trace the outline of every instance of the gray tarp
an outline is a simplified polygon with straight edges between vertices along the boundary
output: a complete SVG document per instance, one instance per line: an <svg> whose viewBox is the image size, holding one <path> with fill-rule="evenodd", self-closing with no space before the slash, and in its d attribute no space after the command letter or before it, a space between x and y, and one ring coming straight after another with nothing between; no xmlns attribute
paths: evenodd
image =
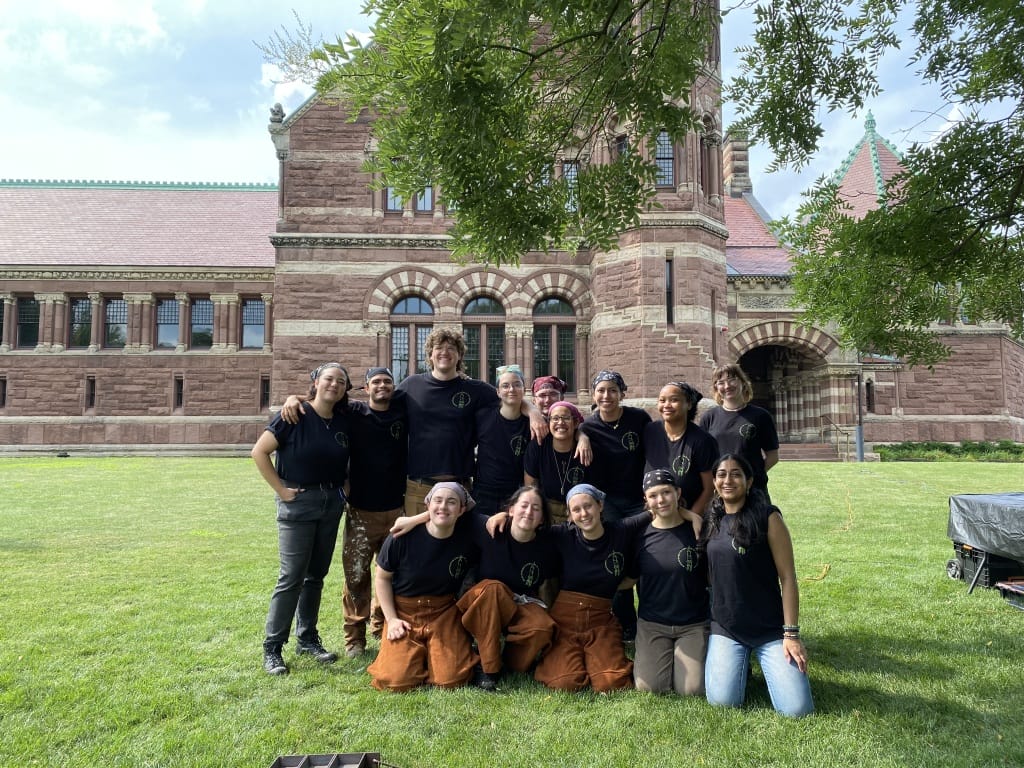
<svg viewBox="0 0 1024 768"><path fill-rule="evenodd" d="M1024 562L1024 492L996 494L967 494L951 496L949 502L950 510L948 528L948 536L952 541L962 543L992 554Z"/></svg>

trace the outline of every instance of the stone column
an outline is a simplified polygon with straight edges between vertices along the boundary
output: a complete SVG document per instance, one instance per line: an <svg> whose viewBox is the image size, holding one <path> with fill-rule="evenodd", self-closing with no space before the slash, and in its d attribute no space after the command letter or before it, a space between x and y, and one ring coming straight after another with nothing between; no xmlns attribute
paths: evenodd
<svg viewBox="0 0 1024 768"><path fill-rule="evenodd" d="M91 306L91 322L89 352L98 352L101 347L102 333L102 297L100 293L96 292L90 292L88 296Z"/></svg>
<svg viewBox="0 0 1024 768"><path fill-rule="evenodd" d="M576 327L577 341L575 374L576 382L566 382L569 391L575 390L578 394L578 402L588 407L590 402L589 377L589 372L591 368L589 338L591 331L589 323L579 323Z"/></svg>
<svg viewBox="0 0 1024 768"><path fill-rule="evenodd" d="M188 293L184 292L175 292L175 299L178 304L178 339L175 352L180 353L185 351L189 342L190 319L189 315L190 301Z"/></svg>
<svg viewBox="0 0 1024 768"><path fill-rule="evenodd" d="M0 316L2 316L2 335L0 335L0 352L6 352L13 348L14 344L14 298L12 294L8 293L0 294Z"/></svg>
<svg viewBox="0 0 1024 768"><path fill-rule="evenodd" d="M66 295L62 293L37 293L35 297L40 307L40 319L39 338L35 351L52 351L59 352L64 350L61 334L64 324L64 311L66 303ZM58 313L57 307L62 310Z"/></svg>
<svg viewBox="0 0 1024 768"><path fill-rule="evenodd" d="M273 293L265 293L260 295L264 305L264 337L263 352L272 352L272 333L273 329L272 316L272 309Z"/></svg>
<svg viewBox="0 0 1024 768"><path fill-rule="evenodd" d="M210 298L214 305L214 322L212 352L232 352L237 351L237 316L238 294L211 294Z"/></svg>

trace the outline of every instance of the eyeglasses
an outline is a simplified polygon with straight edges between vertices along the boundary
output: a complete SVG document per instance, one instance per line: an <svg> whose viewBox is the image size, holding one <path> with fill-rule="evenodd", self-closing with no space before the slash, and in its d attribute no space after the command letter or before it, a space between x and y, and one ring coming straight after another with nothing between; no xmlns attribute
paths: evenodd
<svg viewBox="0 0 1024 768"><path fill-rule="evenodd" d="M433 347L433 351L438 351L445 352L454 353L458 351L456 347L450 344L441 344Z"/></svg>
<svg viewBox="0 0 1024 768"><path fill-rule="evenodd" d="M516 389L524 389L524 384L518 380L513 382L506 382L499 385L498 389L502 391L508 391Z"/></svg>
<svg viewBox="0 0 1024 768"><path fill-rule="evenodd" d="M549 421L553 423L570 423L574 420L572 416L550 416Z"/></svg>

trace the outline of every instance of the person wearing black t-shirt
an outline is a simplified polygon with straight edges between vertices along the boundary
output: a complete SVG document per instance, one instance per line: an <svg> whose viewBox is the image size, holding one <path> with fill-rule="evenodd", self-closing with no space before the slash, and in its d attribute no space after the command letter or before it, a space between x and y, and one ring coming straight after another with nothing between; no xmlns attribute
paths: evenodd
<svg viewBox="0 0 1024 768"><path fill-rule="evenodd" d="M530 421L522 412L525 384L521 369L516 364L497 368L498 378L497 390L500 401L499 407L477 411L475 424L477 439L475 470L473 476L473 495L477 502L474 512L487 518L501 510L509 498L523 483L523 464L525 452L530 441Z"/></svg>
<svg viewBox="0 0 1024 768"><path fill-rule="evenodd" d="M711 590L711 632L705 666L706 698L712 705L738 707L743 705L750 655L757 656L774 709L785 715L798 718L814 710L807 673L807 653L799 634L799 595L791 538L778 508L769 504L763 492L753 487L754 471L742 456L727 454L720 457L714 468L716 496L709 510L703 533L709 566Z"/></svg>
<svg viewBox="0 0 1024 768"><path fill-rule="evenodd" d="M704 695L704 664L709 632L709 601L706 562L691 524L683 517L675 474L669 469L657 469L644 474L644 493L652 521L636 538L632 576L638 579L638 626L634 664L634 678L637 689L656 692L675 692L679 695Z"/></svg>
<svg viewBox="0 0 1024 768"><path fill-rule="evenodd" d="M568 518L564 495L574 486L586 482L590 479L589 469L577 455L577 429L583 422L583 416L574 404L564 401L558 401L549 405L548 416L550 433L540 444L532 440L527 446L524 461L524 484L539 487L555 524L565 522Z"/></svg>
<svg viewBox="0 0 1024 768"><path fill-rule="evenodd" d="M739 364L731 363L716 367L712 374L713 396L718 405L704 412L700 420L700 426L716 440L720 454L730 453L743 456L754 470L754 487L762 490L769 501L768 486L768 472L779 461L779 441L775 423L770 413L764 409L750 404L753 394L753 385Z"/></svg>
<svg viewBox="0 0 1024 768"><path fill-rule="evenodd" d="M347 372L339 363L324 363L311 373L311 400L306 411L294 426L276 415L254 445L251 454L261 475L276 494L280 568L266 622L263 661L268 674L280 675L289 672L281 654L294 617L298 654L311 654L320 663L333 663L338 656L323 647L317 627L323 584L332 560L340 521L346 502L343 487L346 481L349 459L349 424L347 416L347 393L351 386ZM276 466L270 457L276 452Z"/></svg>
<svg viewBox="0 0 1024 768"><path fill-rule="evenodd" d="M381 690L404 691L425 684L446 688L462 686L469 682L478 658L472 650L469 636L461 624L455 594L466 572L478 560L478 549L473 540L471 520L462 519L473 506L473 500L461 485L451 482L441 482L432 487L425 499L429 520L402 537L388 535L377 559L375 586L386 621L378 656L367 669L373 686Z"/></svg>
<svg viewBox="0 0 1024 768"><path fill-rule="evenodd" d="M680 492L680 502L687 518L693 523L695 532L699 533L704 513L713 493L711 467L718 455L718 447L713 438L693 422L702 394L687 383L676 381L665 385L659 392L657 407L662 419L646 425L644 436L645 472L666 467L672 472Z"/></svg>
<svg viewBox="0 0 1024 768"><path fill-rule="evenodd" d="M627 389L624 379L617 371L602 370L593 378L593 400L598 409L584 421L580 430L590 438L594 457L589 468L591 478L598 478L606 495L603 513L605 520L620 520L645 512L642 485L645 464L643 438L646 427L653 420L644 409L622 405L622 399ZM624 639L632 643L636 634L636 617L633 590L623 590L616 595L614 602L615 613L623 627Z"/></svg>
<svg viewBox="0 0 1024 768"><path fill-rule="evenodd" d="M632 687L632 664L625 655L622 637L622 628L612 611L612 598L628 575L635 536L650 521L646 515L638 515L622 521L602 521L603 493L592 485L580 484L566 494L571 523L556 525L550 531L562 560L560 577L561 589L550 612L557 626L554 643L535 669L535 678L552 689L575 691L590 685L597 692Z"/></svg>
<svg viewBox="0 0 1024 768"><path fill-rule="evenodd" d="M406 472L407 436L407 416L403 403L392 403L395 387L393 375L387 367L378 367L367 370L364 388L369 396L368 402L350 402L350 413L352 449L350 463L349 504L344 524L342 542L342 562L345 579L342 599L343 603L346 655L354 659L365 651L367 623L375 636L380 637L384 620L378 601L372 598L371 565L390 529L403 510Z"/></svg>

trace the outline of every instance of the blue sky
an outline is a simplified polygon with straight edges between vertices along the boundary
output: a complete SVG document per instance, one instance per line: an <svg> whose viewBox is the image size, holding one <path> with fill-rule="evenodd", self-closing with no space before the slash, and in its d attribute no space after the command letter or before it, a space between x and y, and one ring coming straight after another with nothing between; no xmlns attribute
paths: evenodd
<svg viewBox="0 0 1024 768"><path fill-rule="evenodd" d="M355 0L270 2L255 0L0 0L0 109L3 119L0 179L28 179L259 182L277 182L277 161L266 129L270 107L278 101L291 113L311 92L301 84L275 84L280 75L265 63L254 42L266 42L278 29L295 27L294 10L317 34L330 40L349 31L364 32L370 27ZM817 176L835 170L863 134L864 113L825 115L826 136L815 162L801 172L764 173L772 157L755 147L750 163L756 196L773 216L793 212L800 194ZM926 141L945 121L938 95L916 82L901 56L892 56L883 63L885 93L870 103L879 132L901 149L914 140ZM731 12L723 30L723 77L728 78L734 67L733 47L748 42L751 26L749 11ZM725 125L730 123L732 110L725 106Z"/></svg>

